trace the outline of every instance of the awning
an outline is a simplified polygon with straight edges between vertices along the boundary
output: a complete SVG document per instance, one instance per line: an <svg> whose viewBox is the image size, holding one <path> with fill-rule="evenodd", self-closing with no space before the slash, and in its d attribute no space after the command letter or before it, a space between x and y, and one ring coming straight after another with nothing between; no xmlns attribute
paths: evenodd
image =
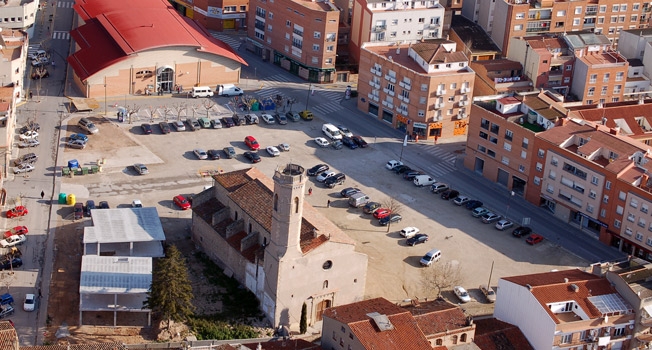
<svg viewBox="0 0 652 350"><path fill-rule="evenodd" d="M71 98L71 102L73 106L78 112L89 111L99 108L99 103L94 98L90 98L82 99Z"/></svg>
<svg viewBox="0 0 652 350"><path fill-rule="evenodd" d="M174 71L174 70L171 66L165 65L164 66L158 67L156 71L157 75L161 74L162 71L166 69L170 69L170 70Z"/></svg>

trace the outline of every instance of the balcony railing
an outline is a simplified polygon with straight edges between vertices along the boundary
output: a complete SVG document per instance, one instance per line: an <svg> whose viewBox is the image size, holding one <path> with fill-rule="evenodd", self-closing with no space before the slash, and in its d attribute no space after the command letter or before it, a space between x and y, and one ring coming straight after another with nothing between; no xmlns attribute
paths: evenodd
<svg viewBox="0 0 652 350"><path fill-rule="evenodd" d="M375 27L374 25L373 31L376 32L381 32L385 30L386 30L387 26L385 25L376 25Z"/></svg>

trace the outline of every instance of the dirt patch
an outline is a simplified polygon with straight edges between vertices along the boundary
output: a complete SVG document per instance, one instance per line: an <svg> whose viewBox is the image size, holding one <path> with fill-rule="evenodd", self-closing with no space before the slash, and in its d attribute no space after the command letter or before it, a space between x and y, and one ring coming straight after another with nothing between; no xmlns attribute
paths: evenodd
<svg viewBox="0 0 652 350"><path fill-rule="evenodd" d="M139 146L136 142L124 133L120 128L103 117L99 116L91 116L86 118L93 122L99 129L99 135L87 135L89 138L86 148L80 152L101 151L105 152L107 157L115 154L115 150L119 149L122 147L128 147ZM70 135L75 133L88 134L77 124L82 117L76 117L71 119L70 119L66 127L66 142ZM103 134L111 135L108 137L102 137L101 142L93 142L95 138Z"/></svg>

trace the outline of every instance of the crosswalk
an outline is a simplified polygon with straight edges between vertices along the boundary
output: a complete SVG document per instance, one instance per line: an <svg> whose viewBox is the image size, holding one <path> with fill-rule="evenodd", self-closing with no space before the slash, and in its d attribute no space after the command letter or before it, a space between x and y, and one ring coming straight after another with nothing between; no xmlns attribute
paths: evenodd
<svg viewBox="0 0 652 350"><path fill-rule="evenodd" d="M72 8L73 4L74 6L74 1L57 1L57 7L60 8Z"/></svg>
<svg viewBox="0 0 652 350"><path fill-rule="evenodd" d="M215 38L224 42L230 46L235 50L238 50L243 41L242 40L243 36L238 36L230 35L222 33L215 32L211 32L211 35Z"/></svg>
<svg viewBox="0 0 652 350"><path fill-rule="evenodd" d="M319 115L324 115L340 111L343 107L341 106L340 102L344 96L344 92L340 91L335 91L327 89L320 89L319 87L315 87L315 92L313 96L319 95L321 99L325 99L330 102L324 103L309 102L309 109ZM290 83L299 83L291 76L284 74L278 74L265 78L261 90L256 91L255 94L258 98L266 98L276 96L277 94L286 95L288 94L288 89ZM307 87L305 90L301 89L296 89L292 91L294 96L308 93ZM304 101L298 101L299 105Z"/></svg>
<svg viewBox="0 0 652 350"><path fill-rule="evenodd" d="M415 147L419 147L419 151L430 154L436 157L439 161L422 166L422 170L428 174L436 178L452 172L456 170L455 164L456 162L457 156L449 151L435 145L416 144ZM413 146L411 144L406 147Z"/></svg>
<svg viewBox="0 0 652 350"><path fill-rule="evenodd" d="M70 36L69 32L65 31L54 31L52 35L52 39L67 40L71 39L70 38Z"/></svg>

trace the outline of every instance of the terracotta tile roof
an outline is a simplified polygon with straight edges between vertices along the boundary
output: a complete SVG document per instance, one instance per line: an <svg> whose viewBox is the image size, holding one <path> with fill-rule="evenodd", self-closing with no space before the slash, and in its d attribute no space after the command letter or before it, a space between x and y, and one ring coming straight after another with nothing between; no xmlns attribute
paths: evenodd
<svg viewBox="0 0 652 350"><path fill-rule="evenodd" d="M345 324L350 324L350 323L368 319L367 313L377 312L386 315L391 315L409 312L399 306L394 304L383 298L379 296L379 298L370 299L350 304L333 307L327 309L323 312L323 316L330 318Z"/></svg>
<svg viewBox="0 0 652 350"><path fill-rule="evenodd" d="M260 344L262 350L321 350L323 349L320 345L312 343L302 339L291 339L285 341L281 340L265 342L258 342L247 344L241 344L244 348L254 350L258 348L256 347Z"/></svg>
<svg viewBox="0 0 652 350"><path fill-rule="evenodd" d="M420 328L425 335L429 336L449 332L464 328L468 328L466 316L460 307L455 307L447 310L437 311L414 316Z"/></svg>
<svg viewBox="0 0 652 350"><path fill-rule="evenodd" d="M409 312L405 311L401 314L388 315L389 320L393 326L393 329L380 331L369 316L366 320L354 322L348 324L352 332L358 339L365 349L402 350L431 350L432 348L429 342L421 331L416 321Z"/></svg>
<svg viewBox="0 0 652 350"><path fill-rule="evenodd" d="M18 349L19 344L18 341L18 337L17 333L15 329L10 322L6 321L0 321L0 349L5 350Z"/></svg>
<svg viewBox="0 0 652 350"><path fill-rule="evenodd" d="M507 59L495 59L497 60L474 61L470 63L471 68L477 73L479 69L484 72L491 72L504 71L502 75L508 76L511 70L522 70L523 68L521 62L514 61Z"/></svg>
<svg viewBox="0 0 652 350"><path fill-rule="evenodd" d="M20 349L23 350L127 350L127 348L124 344L118 343L86 343L82 344L58 345L36 346L21 346Z"/></svg>
<svg viewBox="0 0 652 350"><path fill-rule="evenodd" d="M460 51L454 51L450 52L446 50L446 48L438 43L432 43L424 41L425 42L418 42L412 45L412 49L427 62L432 64L443 63L447 63L464 62L468 61L466 55Z"/></svg>
<svg viewBox="0 0 652 350"><path fill-rule="evenodd" d="M250 181L236 189L229 194L230 199L240 207L245 212L249 215L264 228L267 232L271 232L272 214L273 209L272 204L273 191L271 190L256 179L257 180Z"/></svg>
<svg viewBox="0 0 652 350"><path fill-rule="evenodd" d="M252 170L257 168L249 168L247 169L243 169L230 172L222 173L213 176L214 180L228 191L230 192L247 183L253 179L257 178L258 176L251 176L256 174Z"/></svg>
<svg viewBox="0 0 652 350"><path fill-rule="evenodd" d="M601 108L594 107L589 109L572 110L570 115L582 119L601 123L603 117L607 119L606 126L612 128L617 127L616 120L624 120L632 133L628 136L634 137L639 136L649 137L649 134L652 130L644 130L638 123L636 119L642 117L648 124L652 126L652 106L649 104L634 104L632 105L605 106Z"/></svg>
<svg viewBox="0 0 652 350"><path fill-rule="evenodd" d="M504 322L498 320L494 318L486 318L488 319L475 320L476 328L475 333L474 342L481 350L497 350L510 349L527 350L534 349L524 335L517 326Z"/></svg>
<svg viewBox="0 0 652 350"><path fill-rule="evenodd" d="M551 310L546 305L552 303L573 300L590 318L598 318L602 316L598 309L588 300L588 297L602 295L613 294L617 292L607 279L585 272L578 270L563 270L565 271L550 272L528 275L509 277L502 279L525 287L530 286L530 291L555 322L559 324L561 322ZM579 287L576 292L572 285ZM568 283L563 279L568 279Z"/></svg>

